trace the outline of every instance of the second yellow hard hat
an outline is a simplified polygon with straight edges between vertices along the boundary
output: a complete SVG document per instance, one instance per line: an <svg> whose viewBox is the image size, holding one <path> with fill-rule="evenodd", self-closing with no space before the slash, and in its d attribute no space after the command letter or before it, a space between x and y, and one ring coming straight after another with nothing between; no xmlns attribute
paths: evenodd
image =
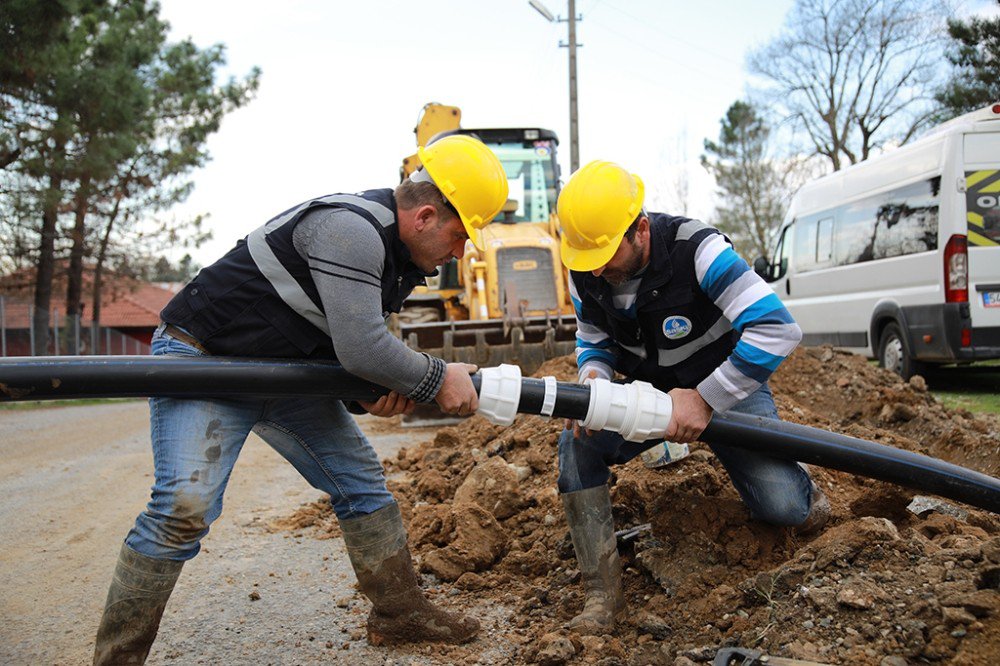
<svg viewBox="0 0 1000 666"><path fill-rule="evenodd" d="M557 205L558 216L562 232L561 243L562 262L569 268L576 271L592 271L606 264L615 254L627 229L642 211L644 188L642 180L615 163L597 160L587 164L574 173L561 191Z"/></svg>

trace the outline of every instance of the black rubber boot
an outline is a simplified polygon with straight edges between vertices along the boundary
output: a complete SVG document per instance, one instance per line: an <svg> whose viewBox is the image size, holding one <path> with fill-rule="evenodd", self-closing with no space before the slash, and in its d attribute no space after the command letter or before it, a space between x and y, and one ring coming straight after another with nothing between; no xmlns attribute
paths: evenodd
<svg viewBox="0 0 1000 666"><path fill-rule="evenodd" d="M340 521L345 543L362 591L374 605L367 622L368 641L373 645L428 641L458 644L471 640L479 630L479 622L473 618L439 609L427 600L421 590L406 541L406 534L398 505L394 503L371 514Z"/></svg>
<svg viewBox="0 0 1000 666"><path fill-rule="evenodd" d="M150 558L140 554L123 544L108 594L105 608L96 638L94 665L127 664L143 664L155 638L165 606L183 566L183 562Z"/></svg>
<svg viewBox="0 0 1000 666"><path fill-rule="evenodd" d="M616 546L609 488L605 485L561 495L572 539L585 590L586 598L584 610L569 622L569 629L576 633L586 635L599 635L608 633L613 629L616 615L624 609L625 601L622 589L621 565Z"/></svg>

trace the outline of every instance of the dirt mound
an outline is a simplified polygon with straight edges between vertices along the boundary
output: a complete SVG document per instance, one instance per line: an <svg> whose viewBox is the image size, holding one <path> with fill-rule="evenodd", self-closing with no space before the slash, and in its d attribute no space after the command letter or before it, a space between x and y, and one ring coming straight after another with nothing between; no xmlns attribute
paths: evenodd
<svg viewBox="0 0 1000 666"><path fill-rule="evenodd" d="M492 596L515 607L508 628L522 646L517 662L674 664L707 663L722 646L737 646L833 664L880 665L890 655L915 663L994 664L1000 654L1000 516L963 507L939 506L916 515L907 509L914 491L817 467L812 471L831 499L833 519L824 531L805 540L790 531L751 521L722 467L706 447L697 443L688 458L659 470L647 470L638 459L614 469L612 493L617 528L637 528L620 541L629 609L612 636L579 638L561 628L583 606L582 588L556 487L556 443L563 422L521 415L510 428L499 428L478 417L439 431L434 440L401 451L386 469L407 474L389 483L410 521L410 541L422 570L456 583L452 593ZM771 381L782 418L923 453L996 475L1000 464L1000 421L942 407L919 377L906 383L860 358L822 347L797 350ZM549 362L536 373L574 381L576 366L570 357Z"/></svg>

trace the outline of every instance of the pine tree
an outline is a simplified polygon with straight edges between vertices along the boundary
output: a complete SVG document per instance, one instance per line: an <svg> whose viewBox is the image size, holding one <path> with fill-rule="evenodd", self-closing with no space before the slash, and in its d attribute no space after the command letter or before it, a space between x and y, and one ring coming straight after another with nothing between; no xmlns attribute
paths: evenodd
<svg viewBox="0 0 1000 666"><path fill-rule="evenodd" d="M935 98L942 104L941 120L969 112L1000 101L1000 16L988 19L974 18L967 22L951 19L948 24L948 33L952 40L952 50L947 56L953 66L951 78Z"/></svg>
<svg viewBox="0 0 1000 666"><path fill-rule="evenodd" d="M721 128L717 143L706 139L704 143L705 154L701 155L701 163L715 178L721 203L716 206L714 224L731 238L739 251L748 256L767 256L769 240L773 230L780 224L787 192L787 174L768 155L769 126L751 104L739 100L732 104L720 122Z"/></svg>

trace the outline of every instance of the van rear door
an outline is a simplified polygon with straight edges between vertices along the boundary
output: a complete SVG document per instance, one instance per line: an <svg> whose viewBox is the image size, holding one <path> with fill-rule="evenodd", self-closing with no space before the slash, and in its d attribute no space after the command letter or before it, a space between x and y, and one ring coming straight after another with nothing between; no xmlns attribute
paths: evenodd
<svg viewBox="0 0 1000 666"><path fill-rule="evenodd" d="M964 134L964 152L969 275L969 296L973 330L988 327L1000 327L1000 132L976 132Z"/></svg>

